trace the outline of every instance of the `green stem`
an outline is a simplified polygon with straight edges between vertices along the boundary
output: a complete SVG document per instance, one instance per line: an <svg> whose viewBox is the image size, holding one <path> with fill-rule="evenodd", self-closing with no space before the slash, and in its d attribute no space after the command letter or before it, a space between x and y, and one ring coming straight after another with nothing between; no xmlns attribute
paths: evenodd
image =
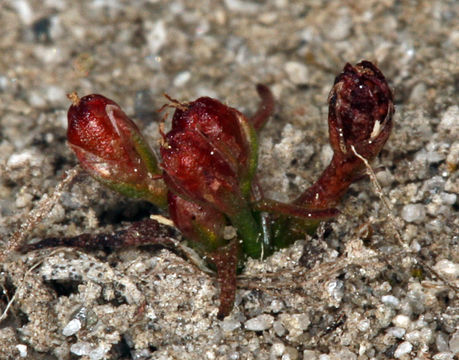
<svg viewBox="0 0 459 360"><path fill-rule="evenodd" d="M273 232L273 236L272 245L275 251L290 246L295 241L302 238L306 234L313 235L317 228L320 223L320 220L307 220L305 219L282 216L276 220L272 226Z"/></svg>
<svg viewBox="0 0 459 360"><path fill-rule="evenodd" d="M339 214L338 210L333 208L325 209L311 209L305 206L300 206L293 204L283 203L275 200L264 198L259 201L252 204L253 208L259 211L264 211L275 214L279 215L283 215L289 217L293 217L300 218L306 220L312 221L319 220L326 220L335 217Z"/></svg>
<svg viewBox="0 0 459 360"><path fill-rule="evenodd" d="M264 245L262 241L262 232L260 226L256 221L249 207L245 206L246 207L239 208L237 213L229 217L232 225L236 227L240 236L241 236L243 243L242 245L244 253L251 257L256 259L260 259L264 253Z"/></svg>

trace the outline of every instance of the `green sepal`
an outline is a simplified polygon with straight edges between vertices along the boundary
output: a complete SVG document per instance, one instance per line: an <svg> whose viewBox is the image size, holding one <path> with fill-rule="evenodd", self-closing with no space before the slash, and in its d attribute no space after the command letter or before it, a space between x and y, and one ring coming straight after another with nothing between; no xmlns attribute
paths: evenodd
<svg viewBox="0 0 459 360"><path fill-rule="evenodd" d="M138 153L144 164L149 173L156 175L161 175L162 171L159 167L157 159L150 147L146 142L142 135L139 133L131 132L131 139L135 147L136 152Z"/></svg>
<svg viewBox="0 0 459 360"><path fill-rule="evenodd" d="M247 119L241 114L237 114L237 118L248 146L248 162L247 167L242 169L243 172L240 175L240 184L241 192L246 199L250 199L252 180L257 170L258 162L258 137L255 129Z"/></svg>
<svg viewBox="0 0 459 360"><path fill-rule="evenodd" d="M124 183L111 181L101 177L97 177L93 176L95 179L111 189L127 197L135 199L140 199L148 201L160 208L167 208L167 189L165 185L161 179L156 180L152 180L152 184L151 188L147 187L142 187L139 185L133 185L128 183Z"/></svg>

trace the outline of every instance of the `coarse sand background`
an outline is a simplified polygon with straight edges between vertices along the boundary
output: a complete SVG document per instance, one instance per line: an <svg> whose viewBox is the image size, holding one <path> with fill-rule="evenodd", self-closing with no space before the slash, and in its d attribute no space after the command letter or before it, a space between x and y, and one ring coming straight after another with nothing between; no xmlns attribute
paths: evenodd
<svg viewBox="0 0 459 360"><path fill-rule="evenodd" d="M217 320L218 288L214 279L169 250L153 248L129 249L108 253L100 251L48 250L12 257L0 265L0 315L15 293L14 301L0 323L0 359L305 359L330 360L407 359L451 360L459 351L457 286L459 274L459 104L459 2L451 0L268 1L104 0L0 0L0 245L4 245L46 194L50 196L66 171L77 163L66 143L67 92L77 91L79 95L99 92L119 103L134 118L156 148L158 140L158 109L165 103L163 92L184 101L208 94L250 115L259 104L254 85L259 82L269 85L277 99L276 113L261 134L260 177L268 195L284 202L295 197L315 179L331 158L327 135L327 96L334 79L346 62L355 63L365 58L378 64L394 90L396 109L394 132L373 167L384 167L376 176L390 205L393 222L368 179L352 186L339 208L342 214L323 228L322 235L304 239L262 262L251 260L240 277L235 309L223 322ZM106 189L82 173L65 190L48 215L27 234L27 241L48 237L117 230L156 211L150 204L125 199ZM397 231L405 246L398 244Z"/></svg>

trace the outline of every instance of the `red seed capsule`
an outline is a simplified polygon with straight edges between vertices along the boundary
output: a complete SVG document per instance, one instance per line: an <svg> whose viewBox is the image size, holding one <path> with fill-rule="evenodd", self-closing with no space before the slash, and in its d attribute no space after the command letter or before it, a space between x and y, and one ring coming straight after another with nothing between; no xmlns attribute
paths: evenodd
<svg viewBox="0 0 459 360"><path fill-rule="evenodd" d="M325 209L336 206L351 184L360 178L364 172L364 163L354 154L354 150L369 161L373 160L379 153L389 137L392 129L392 118L394 110L392 93L381 71L374 65L366 60L354 66L346 64L341 74L336 77L334 85L329 96L329 113L328 120L330 141L334 154L331 162L318 180L299 197L295 200L296 204L312 208Z"/></svg>
<svg viewBox="0 0 459 360"><path fill-rule="evenodd" d="M330 143L336 155L349 156L354 156L351 146L360 154L370 161L378 154L390 135L392 127L392 116L394 112L392 93L381 71L369 61L363 61L355 66L346 63L342 73L338 75L329 96L329 125Z"/></svg>

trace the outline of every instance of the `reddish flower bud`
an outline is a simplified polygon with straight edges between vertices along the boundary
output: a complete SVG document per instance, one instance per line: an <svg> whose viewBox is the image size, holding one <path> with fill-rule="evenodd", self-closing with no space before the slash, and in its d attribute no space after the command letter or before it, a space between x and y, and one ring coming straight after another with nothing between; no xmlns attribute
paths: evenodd
<svg viewBox="0 0 459 360"><path fill-rule="evenodd" d="M257 164L257 142L255 130L245 117L235 109L228 107L213 99L207 98L201 98L189 104L174 104L177 109L174 115L172 123L172 129L164 138L164 142L161 148L162 164L164 171L163 177L169 189L186 200L195 202L206 207L211 207L228 217L232 225L236 227L242 239L244 252L250 256L257 258L263 253L262 247L260 226L256 221L249 206L251 183Z"/></svg>
<svg viewBox="0 0 459 360"><path fill-rule="evenodd" d="M169 214L175 225L190 242L190 244L202 253L209 253L227 244L223 237L223 233L226 222L224 215L210 206L201 205L185 200L169 191L168 196Z"/></svg>
<svg viewBox="0 0 459 360"><path fill-rule="evenodd" d="M257 141L254 129L243 115L235 109L226 106L216 100L206 97L187 104L179 104L174 114L172 122L172 130L165 136L161 154L163 160L164 178L168 186L178 194L188 199L202 203L210 203L222 212L227 213L234 213L239 205L249 196L251 180L256 169L257 159Z"/></svg>
<svg viewBox="0 0 459 360"><path fill-rule="evenodd" d="M144 139L135 123L127 116L115 102L100 95L94 94L79 99L75 93L68 96L73 102L68 111L68 128L67 137L70 148L74 151L82 166L89 174L106 185L119 192L130 197L143 198L152 202L159 206L166 206L166 187L159 178L160 172L156 158Z"/></svg>
<svg viewBox="0 0 459 360"><path fill-rule="evenodd" d="M166 137L166 143L160 148L165 172L163 178L170 189L184 198L203 204L209 203L221 211L227 213L233 213L236 209L238 204L243 201L238 179L236 169L212 144L202 133L191 130L183 131L170 131Z"/></svg>
<svg viewBox="0 0 459 360"><path fill-rule="evenodd" d="M357 152L369 160L373 159L378 154L390 135L392 124L392 117L394 110L392 93L383 75L378 68L368 61L363 61L355 66L346 63L342 73L338 75L329 96L329 128L330 142L335 154L340 154L344 156L355 156L350 146L354 146Z"/></svg>

